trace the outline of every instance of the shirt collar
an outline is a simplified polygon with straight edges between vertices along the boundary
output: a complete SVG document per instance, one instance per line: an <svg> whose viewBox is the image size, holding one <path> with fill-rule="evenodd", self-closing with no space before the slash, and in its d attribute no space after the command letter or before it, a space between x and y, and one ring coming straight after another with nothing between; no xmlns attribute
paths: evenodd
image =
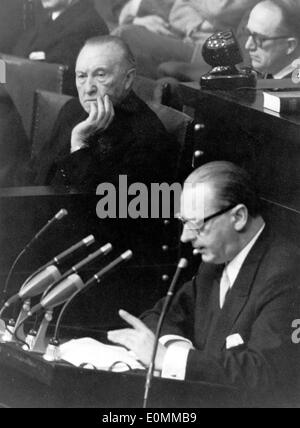
<svg viewBox="0 0 300 428"><path fill-rule="evenodd" d="M265 222L264 224L257 233L252 239L238 254L225 268L230 282L230 288L232 288L242 267L242 266L251 250L254 246L260 236L265 228Z"/></svg>

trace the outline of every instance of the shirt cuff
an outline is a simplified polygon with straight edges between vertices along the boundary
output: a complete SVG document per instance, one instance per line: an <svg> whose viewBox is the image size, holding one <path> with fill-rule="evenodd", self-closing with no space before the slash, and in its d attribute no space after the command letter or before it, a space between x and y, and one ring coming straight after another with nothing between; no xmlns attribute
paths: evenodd
<svg viewBox="0 0 300 428"><path fill-rule="evenodd" d="M178 335L165 335L160 338L159 341L163 346L168 347L174 343L175 342L179 342L188 343L193 349L193 345L191 341L190 340Z"/></svg>
<svg viewBox="0 0 300 428"><path fill-rule="evenodd" d="M163 340L167 345L167 351L164 358L162 372L161 376L164 378L180 380L184 380L186 375L186 370L188 357L190 350L194 348L191 342L184 338L177 336L166 336L160 339L162 344Z"/></svg>

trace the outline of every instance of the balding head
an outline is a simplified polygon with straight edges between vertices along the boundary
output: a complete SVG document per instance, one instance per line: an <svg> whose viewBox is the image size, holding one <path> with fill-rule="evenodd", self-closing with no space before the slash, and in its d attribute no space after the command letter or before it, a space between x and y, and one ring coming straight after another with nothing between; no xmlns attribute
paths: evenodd
<svg viewBox="0 0 300 428"><path fill-rule="evenodd" d="M246 206L250 216L255 217L259 215L261 209L259 196L253 179L245 170L230 162L222 161L217 161L215 162L207 163L193 172L186 181L185 187L193 187L198 186L203 187L204 184L212 189L211 193L214 200L214 204L217 209L221 209L229 206L241 204Z"/></svg>
<svg viewBox="0 0 300 428"><path fill-rule="evenodd" d="M258 3L251 11L247 27L249 31L253 36L248 38L245 48L249 51L252 62L252 66L259 71L265 73L271 73L275 74L291 63L299 54L300 28L299 24L300 14L300 6L298 0L266 0Z"/></svg>
<svg viewBox="0 0 300 428"><path fill-rule="evenodd" d="M244 170L228 162L214 162L205 165L194 172L186 181L182 195L180 216L184 223L181 239L184 243L190 242L201 254L204 262L218 264L227 263L233 259L250 241L257 233L264 223L260 214L260 206L259 199L252 180Z"/></svg>

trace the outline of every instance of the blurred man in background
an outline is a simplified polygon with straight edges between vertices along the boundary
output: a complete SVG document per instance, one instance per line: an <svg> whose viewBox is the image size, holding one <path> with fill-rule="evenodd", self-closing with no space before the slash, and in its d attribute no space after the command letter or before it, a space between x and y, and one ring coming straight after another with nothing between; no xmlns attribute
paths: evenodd
<svg viewBox="0 0 300 428"><path fill-rule="evenodd" d="M170 31L168 30L169 26L168 20L170 12L175 0L131 0L126 3L121 12L119 18L119 25L132 24L142 26L156 33L166 35L171 35Z"/></svg>
<svg viewBox="0 0 300 428"><path fill-rule="evenodd" d="M4 53L9 54L16 43L20 35L24 30L24 15L23 0L1 0L0 5L0 52Z"/></svg>
<svg viewBox="0 0 300 428"><path fill-rule="evenodd" d="M66 65L69 70L65 79L66 83L65 92L75 96L76 90L74 84L74 71L76 59L79 51L85 41L91 37L108 34L108 29L105 23L95 9L92 1L88 0L41 0L45 13L38 23L32 28L27 30L20 38L13 50L14 55L31 59Z"/></svg>
<svg viewBox="0 0 300 428"><path fill-rule="evenodd" d="M252 67L264 75L268 74L278 79L290 77L294 70L293 62L300 56L300 0L267 0L259 3L251 12L246 30L247 37L246 48L249 52L251 60Z"/></svg>
<svg viewBox="0 0 300 428"><path fill-rule="evenodd" d="M132 25L121 27L116 30L116 34L122 37L129 44L137 59L138 73L150 77L154 78L158 77L158 66L165 62L176 62L167 66L169 70L164 73L160 72L160 74L169 75L176 77L176 70L180 63L185 63L198 62L203 65L202 54L202 48L203 44L208 37L215 32L230 28L236 29L245 13L250 8L258 2L258 0L230 0L225 2L222 0L177 0L171 10L163 30L157 29L150 30L138 25Z"/></svg>

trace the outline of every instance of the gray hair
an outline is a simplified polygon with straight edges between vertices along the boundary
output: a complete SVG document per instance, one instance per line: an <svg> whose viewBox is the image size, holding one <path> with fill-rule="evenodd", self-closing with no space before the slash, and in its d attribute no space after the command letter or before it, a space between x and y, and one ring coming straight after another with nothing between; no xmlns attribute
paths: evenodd
<svg viewBox="0 0 300 428"><path fill-rule="evenodd" d="M106 35L104 36L99 36L88 39L83 46L80 51L78 56L79 56L82 50L87 46L99 46L108 45L110 44L115 46L118 47L123 54L124 59L128 65L128 68L136 69L136 60L128 44L123 40L119 37L110 35Z"/></svg>

